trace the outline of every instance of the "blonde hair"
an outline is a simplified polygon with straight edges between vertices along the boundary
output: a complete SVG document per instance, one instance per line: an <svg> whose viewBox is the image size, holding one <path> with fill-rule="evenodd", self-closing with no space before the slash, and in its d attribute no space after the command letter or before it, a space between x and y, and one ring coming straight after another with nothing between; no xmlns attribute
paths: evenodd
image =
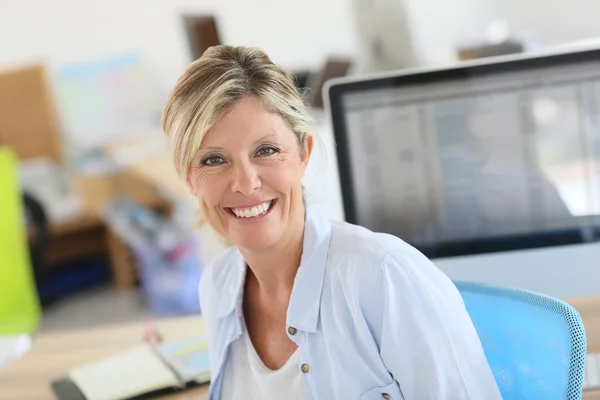
<svg viewBox="0 0 600 400"><path fill-rule="evenodd" d="M163 112L162 121L163 130L168 136L175 168L182 179L187 180L190 165L195 154L207 132L241 99L247 96L255 96L270 111L279 115L287 122L301 145L306 134L312 132L313 121L295 84L294 78L286 71L272 62L268 56L258 48L239 46L222 46L209 47L202 56L188 67L179 79L171 93Z"/></svg>

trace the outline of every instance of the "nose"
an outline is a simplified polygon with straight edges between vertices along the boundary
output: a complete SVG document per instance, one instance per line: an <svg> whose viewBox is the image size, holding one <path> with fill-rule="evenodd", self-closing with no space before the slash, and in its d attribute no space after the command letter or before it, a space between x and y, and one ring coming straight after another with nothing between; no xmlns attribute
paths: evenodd
<svg viewBox="0 0 600 400"><path fill-rule="evenodd" d="M240 162L234 168L234 173L232 185L232 190L241 194L248 196L261 187L261 181L256 166L249 162Z"/></svg>

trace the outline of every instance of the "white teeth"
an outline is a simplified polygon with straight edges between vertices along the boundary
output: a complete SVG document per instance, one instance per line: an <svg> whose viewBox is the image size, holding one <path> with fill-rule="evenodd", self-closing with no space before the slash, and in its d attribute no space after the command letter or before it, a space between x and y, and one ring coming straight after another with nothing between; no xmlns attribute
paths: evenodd
<svg viewBox="0 0 600 400"><path fill-rule="evenodd" d="M231 209L234 214L239 217L244 218L255 217L263 214L267 212L271 205L272 201L268 201L264 203L250 208L240 209L241 208L236 209Z"/></svg>

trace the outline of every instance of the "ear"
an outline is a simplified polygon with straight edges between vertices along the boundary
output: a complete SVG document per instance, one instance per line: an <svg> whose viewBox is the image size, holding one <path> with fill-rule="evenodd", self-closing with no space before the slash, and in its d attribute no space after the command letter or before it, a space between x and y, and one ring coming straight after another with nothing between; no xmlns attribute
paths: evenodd
<svg viewBox="0 0 600 400"><path fill-rule="evenodd" d="M314 145L314 136L311 132L304 135L302 146L300 153L300 160L305 170L311 157Z"/></svg>

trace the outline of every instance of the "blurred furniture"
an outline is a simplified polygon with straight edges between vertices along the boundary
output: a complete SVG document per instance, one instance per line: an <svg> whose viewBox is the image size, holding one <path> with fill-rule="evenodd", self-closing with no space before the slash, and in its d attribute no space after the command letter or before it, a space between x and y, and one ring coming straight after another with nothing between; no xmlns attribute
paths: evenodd
<svg viewBox="0 0 600 400"><path fill-rule="evenodd" d="M0 145L11 147L20 159L26 159L42 156L47 156L59 163L62 159L59 126L51 98L50 88L44 67L38 64L13 69L0 73Z"/></svg>
<svg viewBox="0 0 600 400"><path fill-rule="evenodd" d="M36 281L43 279L45 273L44 262L45 251L47 247L49 235L47 214L42 205L35 197L23 191L22 196L25 211L26 223L30 257L33 268Z"/></svg>
<svg viewBox="0 0 600 400"><path fill-rule="evenodd" d="M596 355L596 381L600 380L600 301L596 301L594 297L574 299L569 303L574 306L580 314L583 320L587 336L587 346L588 362L590 355ZM584 385L584 399L591 399L600 400L600 387L592 388L586 388ZM587 364L586 369L586 373L591 375L593 372L591 366ZM587 380L587 384L589 387L592 381L590 376L587 376L584 382Z"/></svg>
<svg viewBox="0 0 600 400"><path fill-rule="evenodd" d="M46 157L59 164L63 161L59 123L54 108L50 90L51 86L44 65L34 64L0 72L0 145L9 147L21 161L40 157ZM99 219L93 215L84 213L76 219L65 222L56 222L50 221L48 247L44 257L45 268L51 269L64 262L78 258L106 254L107 248L103 225Z"/></svg>
<svg viewBox="0 0 600 400"><path fill-rule="evenodd" d="M169 208L168 201L156 193L155 189L131 177L127 171L121 176L93 179L76 179L73 183L86 203L83 212L76 217L63 221L48 220L48 232L47 243L37 276L58 274L63 266L80 260L104 258L109 260L110 269L117 287L128 290L135 285L136 277L131 266L132 261L127 248L105 225L100 216L100 209L118 193L127 194L143 204L162 209ZM6 146L12 150L20 160L27 160L39 157L45 157L60 165L64 162L61 147L61 134L58 120L53 105L49 81L44 65L34 64L0 72L0 146Z"/></svg>
<svg viewBox="0 0 600 400"><path fill-rule="evenodd" d="M322 90L325 83L330 79L347 76L353 62L349 59L343 58L330 57L326 60L325 64L321 70L310 75L305 86L311 91L308 94L308 104L313 107L320 109L324 108Z"/></svg>
<svg viewBox="0 0 600 400"><path fill-rule="evenodd" d="M72 367L91 362L128 350L142 342L144 336L145 324L137 323L107 326L87 329L41 333L35 337L31 350L21 358L8 365L6 369L0 373L0 400L30 399L43 400L56 399L50 386L53 380L66 376ZM204 329L201 317L194 316L161 320L157 321L156 326L165 341L184 339L203 334ZM207 385L158 398L162 399L179 400L193 399L202 400L207 393Z"/></svg>
<svg viewBox="0 0 600 400"><path fill-rule="evenodd" d="M185 28L187 35L189 48L192 60L198 59L209 47L213 46L220 45L221 41L216 19L214 15L184 15L183 18Z"/></svg>
<svg viewBox="0 0 600 400"><path fill-rule="evenodd" d="M581 398L585 366L586 346L586 336L581 318L574 307L560 300L543 295L519 289L499 288L457 281L456 285L462 296L482 342L487 357L504 400L522 400L538 398L548 400L573 400Z"/></svg>
<svg viewBox="0 0 600 400"><path fill-rule="evenodd" d="M514 54L523 52L524 48L523 44L517 42L507 41L507 42L496 44L486 44L463 47L458 49L458 56L459 60L463 61L496 56Z"/></svg>
<svg viewBox="0 0 600 400"><path fill-rule="evenodd" d="M586 298L578 298L570 300L569 303L577 309L583 321L587 337L587 350L588 354L596 353L600 353L600 299L593 297Z"/></svg>
<svg viewBox="0 0 600 400"><path fill-rule="evenodd" d="M41 313L35 285L28 247L26 230L23 221L24 209L18 181L17 159L13 152L5 147L0 147L0 294L0 335L14 335L26 333L33 333L38 327Z"/></svg>
<svg viewBox="0 0 600 400"><path fill-rule="evenodd" d="M112 279L117 289L122 290L130 290L135 288L138 278L133 257L130 250L109 227L105 226L101 218L102 209L118 196L126 196L143 205L165 214L170 213L172 208L170 199L165 196L150 183L145 175L141 175L137 173L138 165L144 171L154 162L145 159L134 163L130 166L125 168L115 176L94 178L82 178L77 180L78 191L83 198L90 219L98 222L98 231L94 233L100 235L100 240L95 243L89 243L90 238L77 239L70 231L57 230L61 236L70 240L81 240L81 246L89 246L85 251L89 253L97 251L102 251L108 255ZM164 174L161 170L162 163L158 159L153 170L156 177L160 177ZM176 175L170 186L176 185L178 179ZM65 246L69 246L65 241L61 241ZM56 250L64 248L56 246ZM172 177L166 170L168 177Z"/></svg>
<svg viewBox="0 0 600 400"><path fill-rule="evenodd" d="M117 195L125 195L143 205L165 214L171 214L175 207L174 203L191 195L188 190L177 174L168 153L139 157L141 158L124 166L118 176L112 180L111 198ZM130 250L116 235L111 232L108 237L108 243L110 247L111 265L114 282L119 289L128 290L134 287L138 277L133 257ZM144 146L143 141L129 141L125 143L116 143L105 150L107 156L116 160L123 158L123 154L137 153L137 149Z"/></svg>

